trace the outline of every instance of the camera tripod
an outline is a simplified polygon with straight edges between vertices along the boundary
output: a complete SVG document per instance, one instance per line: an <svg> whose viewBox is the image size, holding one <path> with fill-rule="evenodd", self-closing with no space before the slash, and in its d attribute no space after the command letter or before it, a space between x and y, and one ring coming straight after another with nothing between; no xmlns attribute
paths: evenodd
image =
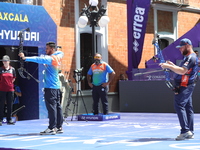
<svg viewBox="0 0 200 150"><path fill-rule="evenodd" d="M72 116L71 121L73 120L73 117L76 112L76 116L77 115L78 107L78 101L79 97L80 97L83 103L86 113L88 114L86 106L82 95L82 91L80 89L80 85L79 87L80 82L83 78L82 74L81 76L79 71L78 73L77 72L75 72L75 74L76 74L77 73L78 75L77 77L78 79L77 81L76 76L77 75L74 75L74 78L77 84L78 89L77 89L76 93L76 97L74 102L72 103L74 104Z"/></svg>

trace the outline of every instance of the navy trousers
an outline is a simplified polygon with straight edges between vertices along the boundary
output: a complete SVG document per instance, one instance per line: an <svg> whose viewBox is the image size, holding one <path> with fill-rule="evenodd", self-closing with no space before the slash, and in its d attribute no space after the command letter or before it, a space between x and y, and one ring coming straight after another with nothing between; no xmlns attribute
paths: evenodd
<svg viewBox="0 0 200 150"><path fill-rule="evenodd" d="M60 103L60 91L61 93L60 89L55 89L45 88L44 91L45 92L44 95L46 107L48 111L49 123L49 124L48 128L51 129L56 128L54 127L58 128L62 127L63 122L63 118L62 109Z"/></svg>
<svg viewBox="0 0 200 150"><path fill-rule="evenodd" d="M106 114L108 113L108 100L107 96L108 88L106 87L102 87L101 85L99 86L94 86L94 84L92 89L93 105L93 112L94 114L98 114L99 112L99 100L101 99L103 109L103 113Z"/></svg>
<svg viewBox="0 0 200 150"><path fill-rule="evenodd" d="M190 84L192 85L188 85L188 87L180 87L179 92L179 94L175 95L174 106L175 109L177 113L179 121L181 128L181 134L186 132L189 131L193 132L194 130L194 114L192 102L192 95L195 85L196 84Z"/></svg>
<svg viewBox="0 0 200 150"><path fill-rule="evenodd" d="M14 91L7 92L1 91L0 92L0 121L3 121L4 113L4 106L6 101L7 107L7 115L6 117L7 121L11 121L11 117L13 116L11 116L13 104L14 96Z"/></svg>

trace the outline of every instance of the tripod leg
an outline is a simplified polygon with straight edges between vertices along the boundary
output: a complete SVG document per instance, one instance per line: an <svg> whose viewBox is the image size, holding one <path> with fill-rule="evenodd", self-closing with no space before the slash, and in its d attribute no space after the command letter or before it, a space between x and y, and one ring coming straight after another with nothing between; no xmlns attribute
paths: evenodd
<svg viewBox="0 0 200 150"><path fill-rule="evenodd" d="M72 122L75 111L76 109L76 114L77 116L78 104L78 92L77 90L76 97L74 103L73 111L71 120Z"/></svg>
<svg viewBox="0 0 200 150"><path fill-rule="evenodd" d="M77 114L78 108L78 104L79 92L82 99L85 109L87 113L88 116L88 113L83 99L82 94L80 89L79 91L80 86L79 88L79 84L81 80L81 76L78 75L78 78L80 79L76 80L76 81L78 89L76 93L76 98L75 99L73 111L72 118L71 120L73 120L73 116L75 112L75 105L76 107L76 116ZM76 76L75 75L75 77L76 77Z"/></svg>
<svg viewBox="0 0 200 150"><path fill-rule="evenodd" d="M79 90L80 94L84 107L87 114L88 116L88 112L83 98L81 90Z"/></svg>
<svg viewBox="0 0 200 150"><path fill-rule="evenodd" d="M64 111L64 116L66 119L69 115L68 110L70 110L69 107L72 101L71 92L72 94L72 92L71 89L68 95L68 99L67 104Z"/></svg>
<svg viewBox="0 0 200 150"><path fill-rule="evenodd" d="M78 105L79 95L78 97L79 94L77 90L76 99L77 104L76 107L76 116L78 113Z"/></svg>

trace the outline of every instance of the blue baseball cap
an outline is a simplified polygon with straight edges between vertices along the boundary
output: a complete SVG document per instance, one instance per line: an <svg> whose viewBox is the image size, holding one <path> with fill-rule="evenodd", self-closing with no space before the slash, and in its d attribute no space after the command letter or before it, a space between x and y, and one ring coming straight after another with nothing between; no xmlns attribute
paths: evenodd
<svg viewBox="0 0 200 150"><path fill-rule="evenodd" d="M187 44L192 45L192 43L189 39L185 38L180 41L180 45L176 46L176 48L179 48Z"/></svg>

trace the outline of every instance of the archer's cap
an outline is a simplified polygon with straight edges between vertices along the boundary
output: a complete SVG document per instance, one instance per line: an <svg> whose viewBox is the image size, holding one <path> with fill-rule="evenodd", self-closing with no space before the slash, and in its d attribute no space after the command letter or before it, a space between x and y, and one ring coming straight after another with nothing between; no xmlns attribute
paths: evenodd
<svg viewBox="0 0 200 150"><path fill-rule="evenodd" d="M10 57L8 55L4 55L2 60L5 61L10 61Z"/></svg>
<svg viewBox="0 0 200 150"><path fill-rule="evenodd" d="M180 41L180 45L176 46L176 48L179 48L187 44L192 45L192 43L189 39L185 38Z"/></svg>

